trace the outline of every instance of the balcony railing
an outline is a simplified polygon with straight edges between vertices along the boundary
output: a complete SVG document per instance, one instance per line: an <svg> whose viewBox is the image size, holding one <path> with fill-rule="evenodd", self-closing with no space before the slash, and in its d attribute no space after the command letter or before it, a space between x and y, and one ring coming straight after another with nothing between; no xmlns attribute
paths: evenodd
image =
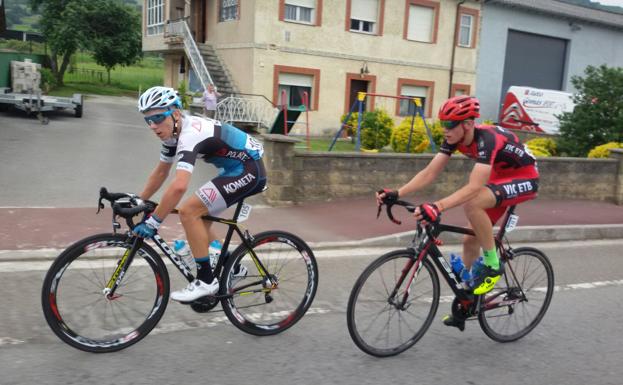
<svg viewBox="0 0 623 385"><path fill-rule="evenodd" d="M232 122L250 124L254 124L260 127L270 128L279 110L267 99L260 95L244 95L246 97L230 96L222 100L217 104L216 115L216 119L225 122Z"/></svg>

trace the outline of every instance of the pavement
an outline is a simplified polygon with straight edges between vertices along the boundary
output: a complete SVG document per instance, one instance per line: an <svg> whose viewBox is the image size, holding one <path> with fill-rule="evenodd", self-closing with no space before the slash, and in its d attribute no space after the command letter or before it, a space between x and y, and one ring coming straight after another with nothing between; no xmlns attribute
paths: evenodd
<svg viewBox="0 0 623 385"><path fill-rule="evenodd" d="M283 207L271 207L263 203L260 196L250 199L254 206L249 219L242 224L252 233L276 229L284 230L295 234L307 241L314 250L380 246L403 247L412 239L415 221L403 208L396 206L394 212L396 218L402 220L402 225L393 224L383 213L377 220L374 197L364 197ZM0 208L0 260L19 260L25 258L52 258L71 243L93 234L111 231L111 211L108 207L97 215L95 203L92 208L85 207L71 208ZM623 207L607 202L537 199L518 206L516 213L520 217L518 227L508 235L511 241L523 243L557 241L570 241L604 239L623 239ZM177 215L169 215L159 233L168 241L185 236ZM464 226L467 222L461 208L456 208L443 213L442 223ZM444 236L443 241L448 244L460 243L460 237ZM226 226L216 225L215 229L222 237L225 233ZM223 216L232 216L233 210L229 209Z"/></svg>

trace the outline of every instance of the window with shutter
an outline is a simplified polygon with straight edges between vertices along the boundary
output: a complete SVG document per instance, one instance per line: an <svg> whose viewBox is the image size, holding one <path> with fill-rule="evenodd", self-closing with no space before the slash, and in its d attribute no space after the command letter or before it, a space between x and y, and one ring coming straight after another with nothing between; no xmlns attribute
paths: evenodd
<svg viewBox="0 0 623 385"><path fill-rule="evenodd" d="M351 31L371 33L377 33L377 28L379 16L379 0L352 0L351 6L350 29Z"/></svg>

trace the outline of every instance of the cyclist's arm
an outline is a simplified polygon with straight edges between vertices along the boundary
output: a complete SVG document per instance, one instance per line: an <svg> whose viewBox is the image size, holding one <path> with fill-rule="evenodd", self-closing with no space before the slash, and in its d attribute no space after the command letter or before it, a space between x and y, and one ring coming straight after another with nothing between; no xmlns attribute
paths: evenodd
<svg viewBox="0 0 623 385"><path fill-rule="evenodd" d="M165 191L159 204L154 212L155 215L162 220L175 208L182 198L188 187L192 173L188 171L177 169L174 179Z"/></svg>
<svg viewBox="0 0 623 385"><path fill-rule="evenodd" d="M398 190L399 194L399 197L403 197L409 194L420 190L432 183L445 167L450 159L449 155L442 153L437 153L435 156L424 169L419 172L407 183Z"/></svg>
<svg viewBox="0 0 623 385"><path fill-rule="evenodd" d="M143 190L139 196L143 199L150 199L153 195L162 185L168 176L172 165L172 163L169 163L160 161L157 165L152 171L148 178Z"/></svg>
<svg viewBox="0 0 623 385"><path fill-rule="evenodd" d="M487 184L492 170L492 166L484 163L476 163L470 175L468 183L464 186L449 196L439 200L435 203L441 211L443 211L460 205L472 199L477 195L481 188Z"/></svg>

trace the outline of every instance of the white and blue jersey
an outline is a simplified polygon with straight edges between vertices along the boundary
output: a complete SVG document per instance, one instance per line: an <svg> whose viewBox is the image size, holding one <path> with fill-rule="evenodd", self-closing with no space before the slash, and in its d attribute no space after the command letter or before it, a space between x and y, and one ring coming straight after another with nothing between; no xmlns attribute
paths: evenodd
<svg viewBox="0 0 623 385"><path fill-rule="evenodd" d="M218 176L199 189L196 193L208 208L211 214L214 215L246 196L252 195L262 191L266 183L266 176L262 160L263 152L263 145L250 135L229 124L223 124L215 120L186 115L183 119L183 123L178 137L163 141L160 160L166 163L173 163L177 159L176 170L183 170L192 173L198 158L214 165L220 170Z"/></svg>

